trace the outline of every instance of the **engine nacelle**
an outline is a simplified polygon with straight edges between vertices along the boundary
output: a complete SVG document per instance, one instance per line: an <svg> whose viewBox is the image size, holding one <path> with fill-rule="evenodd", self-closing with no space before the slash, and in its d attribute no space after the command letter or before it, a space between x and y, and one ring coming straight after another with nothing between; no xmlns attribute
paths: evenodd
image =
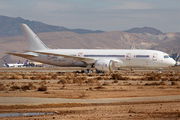
<svg viewBox="0 0 180 120"><path fill-rule="evenodd" d="M115 67L115 61L106 59L102 59L97 61L96 62L94 65L95 68L100 71L113 71Z"/></svg>

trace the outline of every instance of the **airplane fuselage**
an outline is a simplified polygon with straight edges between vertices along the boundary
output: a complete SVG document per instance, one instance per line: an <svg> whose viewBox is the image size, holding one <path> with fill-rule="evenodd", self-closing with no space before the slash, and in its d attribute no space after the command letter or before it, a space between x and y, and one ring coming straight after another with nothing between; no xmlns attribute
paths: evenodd
<svg viewBox="0 0 180 120"><path fill-rule="evenodd" d="M160 51L152 50L147 50L129 49L131 50L125 49L120 50L118 49L51 49L47 51L50 53L65 54L72 56L84 57L93 58L97 60L106 59L111 59L116 60L121 62L117 64L116 63L116 67L166 67L174 65L174 60L168 56L169 55ZM73 58L68 58L60 57L52 55L44 55L36 53L39 56L35 57L30 57L29 59L41 62L48 64L65 67L67 66L70 67L75 67L77 66L82 67L86 67L87 65L86 63L79 61L73 61Z"/></svg>
<svg viewBox="0 0 180 120"><path fill-rule="evenodd" d="M10 68L11 67L23 67L23 64L8 64ZM8 67L4 64L3 65L4 67Z"/></svg>

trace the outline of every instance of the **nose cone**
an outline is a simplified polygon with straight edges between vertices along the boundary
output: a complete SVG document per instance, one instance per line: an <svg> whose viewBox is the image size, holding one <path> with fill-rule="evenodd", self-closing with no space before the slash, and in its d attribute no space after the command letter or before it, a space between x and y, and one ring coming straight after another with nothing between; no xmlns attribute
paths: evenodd
<svg viewBox="0 0 180 120"><path fill-rule="evenodd" d="M161 63L163 63L163 67L170 67L175 65L176 63L176 61L172 58L168 58L170 59L163 59L165 60Z"/></svg>

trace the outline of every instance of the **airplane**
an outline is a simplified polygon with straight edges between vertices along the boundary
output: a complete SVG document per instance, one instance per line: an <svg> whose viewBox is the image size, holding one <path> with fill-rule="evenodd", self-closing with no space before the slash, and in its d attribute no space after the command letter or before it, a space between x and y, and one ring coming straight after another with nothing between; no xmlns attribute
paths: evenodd
<svg viewBox="0 0 180 120"><path fill-rule="evenodd" d="M65 67L86 67L88 71L92 68L94 68L98 71L109 71L113 72L116 68L127 67L131 68L138 67L152 67L157 68L174 66L176 62L173 58L172 58L166 53L159 51L155 50L133 49L51 49L47 47L31 29L25 24L20 24L22 30L27 41L28 47L30 49L25 52L27 53L18 53L8 52L5 54L9 54L25 58L31 60L39 62L56 66Z"/></svg>
<svg viewBox="0 0 180 120"><path fill-rule="evenodd" d="M6 60L5 63L3 66L11 67L10 66L12 67L20 63L20 59L17 63L13 64L7 64Z"/></svg>
<svg viewBox="0 0 180 120"><path fill-rule="evenodd" d="M20 59L16 64L8 64L5 60L5 62L4 66L9 67L21 67L27 65L28 60L25 60L27 61L23 64L18 64L20 63Z"/></svg>

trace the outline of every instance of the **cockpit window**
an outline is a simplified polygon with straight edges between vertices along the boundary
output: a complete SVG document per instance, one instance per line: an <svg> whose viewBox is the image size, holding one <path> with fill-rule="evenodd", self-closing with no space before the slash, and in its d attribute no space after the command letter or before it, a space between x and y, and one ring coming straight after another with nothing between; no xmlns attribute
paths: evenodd
<svg viewBox="0 0 180 120"><path fill-rule="evenodd" d="M169 55L164 55L164 58L170 58Z"/></svg>

